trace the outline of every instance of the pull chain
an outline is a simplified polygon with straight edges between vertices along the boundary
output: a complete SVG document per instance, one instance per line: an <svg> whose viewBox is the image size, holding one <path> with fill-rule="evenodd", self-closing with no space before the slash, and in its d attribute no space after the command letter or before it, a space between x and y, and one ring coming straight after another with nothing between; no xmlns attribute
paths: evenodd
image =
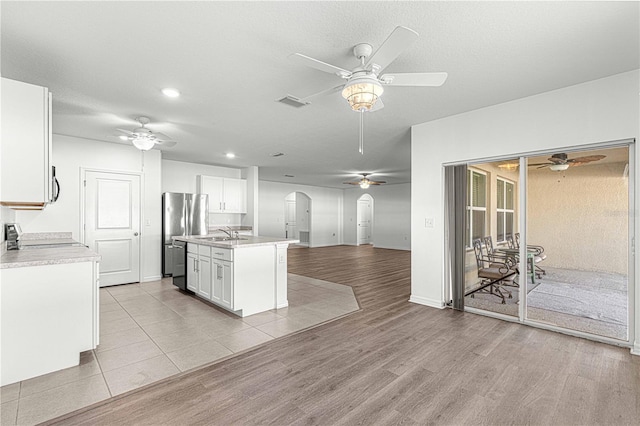
<svg viewBox="0 0 640 426"><path fill-rule="evenodd" d="M360 110L360 118L359 139L359 150L360 154L364 155L364 117L365 109L363 108L361 109Z"/></svg>

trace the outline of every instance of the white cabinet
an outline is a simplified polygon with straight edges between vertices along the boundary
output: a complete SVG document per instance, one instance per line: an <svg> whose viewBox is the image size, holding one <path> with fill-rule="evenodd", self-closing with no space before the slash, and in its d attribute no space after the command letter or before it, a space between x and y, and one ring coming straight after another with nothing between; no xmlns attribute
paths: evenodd
<svg viewBox="0 0 640 426"><path fill-rule="evenodd" d="M213 291L211 301L233 311L234 309L234 302L233 297L234 281L233 274L234 276L232 257L232 251L227 249L212 248L211 257L212 255Z"/></svg>
<svg viewBox="0 0 640 426"><path fill-rule="evenodd" d="M225 177L224 182L223 201L224 211L228 213L247 213L247 182L243 179L226 179Z"/></svg>
<svg viewBox="0 0 640 426"><path fill-rule="evenodd" d="M95 349L99 342L99 314L98 263L93 261L72 263L44 265L0 269L0 279L2 283L2 295L0 303L0 319L2 340L0 359L0 386L17 382L79 364L80 352Z"/></svg>
<svg viewBox="0 0 640 426"><path fill-rule="evenodd" d="M42 209L53 200L52 195L58 189L52 187L51 150L51 97L47 88L8 79L2 78L0 90L1 94L1 142L0 154L2 183L0 204L11 208L30 209Z"/></svg>
<svg viewBox="0 0 640 426"><path fill-rule="evenodd" d="M233 248L226 248L188 243L188 264L192 271L194 278L190 278L188 270L187 275L187 287L191 289L190 282L195 283L195 293L221 307L243 317L276 308L281 308L287 306L286 291L286 243L282 252L276 258L276 246L260 244L251 247ZM210 268L204 273L204 255L208 256ZM284 267L283 272L278 270L277 265ZM278 288L278 282L283 282L283 288ZM189 260L189 256L193 256L193 260ZM284 277L278 276L282 272Z"/></svg>
<svg viewBox="0 0 640 426"><path fill-rule="evenodd" d="M213 280L212 282L212 267L209 247L189 243L187 246L187 263L186 267L187 289L199 295L208 300L211 299Z"/></svg>
<svg viewBox="0 0 640 426"><path fill-rule="evenodd" d="M244 179L238 179L217 177L211 176L197 175L197 189L198 193L209 195L209 213L247 213L247 181Z"/></svg>
<svg viewBox="0 0 640 426"><path fill-rule="evenodd" d="M207 299L211 300L212 278L212 267L210 258L199 254L198 259L198 287L197 294Z"/></svg>
<svg viewBox="0 0 640 426"><path fill-rule="evenodd" d="M187 253L186 272L186 277L187 289L196 293L198 289L198 270L197 272L198 255L193 253Z"/></svg>

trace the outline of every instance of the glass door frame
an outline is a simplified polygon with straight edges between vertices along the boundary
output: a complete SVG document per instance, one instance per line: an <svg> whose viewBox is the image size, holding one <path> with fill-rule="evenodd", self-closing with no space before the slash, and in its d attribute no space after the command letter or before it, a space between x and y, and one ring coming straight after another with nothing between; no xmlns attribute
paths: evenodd
<svg viewBox="0 0 640 426"><path fill-rule="evenodd" d="M527 302L526 291L520 292L525 296L521 298L518 307L518 317L514 317L503 314L465 306L464 310L473 313L492 317L565 334L614 345L633 348L634 343L635 329L636 295L635 262L636 211L635 182L636 169L635 158L636 152L635 139L626 139L607 142L549 149L506 156L487 158L466 162L467 166L519 158L519 179L518 186L519 198L518 211L520 237L519 270L527 271L527 181L528 177L527 166L527 158L550 154L560 151L568 153L572 152L621 147L628 147L628 208L629 212L628 229L628 277L627 292L628 304L627 341L597 335L540 322L527 318ZM527 277L525 272L524 281L526 287Z"/></svg>

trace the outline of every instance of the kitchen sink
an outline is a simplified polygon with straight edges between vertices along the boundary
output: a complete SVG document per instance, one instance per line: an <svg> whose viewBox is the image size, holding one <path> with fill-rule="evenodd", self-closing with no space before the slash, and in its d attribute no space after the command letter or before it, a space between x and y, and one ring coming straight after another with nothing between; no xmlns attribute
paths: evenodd
<svg viewBox="0 0 640 426"><path fill-rule="evenodd" d="M207 241L232 241L247 240L247 238L241 237L230 237L226 236L224 237L196 237L196 238Z"/></svg>

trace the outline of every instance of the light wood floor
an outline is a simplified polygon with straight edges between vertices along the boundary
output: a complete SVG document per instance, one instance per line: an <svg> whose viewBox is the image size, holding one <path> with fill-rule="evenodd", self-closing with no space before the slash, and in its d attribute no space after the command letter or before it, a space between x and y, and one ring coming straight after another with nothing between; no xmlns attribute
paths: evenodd
<svg viewBox="0 0 640 426"><path fill-rule="evenodd" d="M345 318L271 342L231 359L174 377L56 420L61 424L221 424L345 424L349 425L392 424L637 424L640 414L640 359L630 355L628 350L472 314L429 308L408 302L410 290L410 253L401 251L341 246L289 251L289 272L352 286L363 309Z"/></svg>

